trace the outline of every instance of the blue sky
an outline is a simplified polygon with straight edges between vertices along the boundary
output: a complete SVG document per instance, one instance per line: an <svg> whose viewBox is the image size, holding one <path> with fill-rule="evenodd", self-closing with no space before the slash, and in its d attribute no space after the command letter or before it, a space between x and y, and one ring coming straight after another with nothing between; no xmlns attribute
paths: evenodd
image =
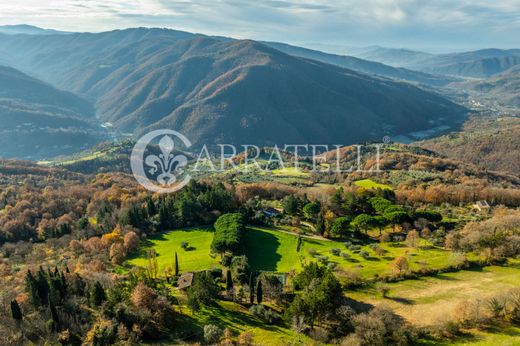
<svg viewBox="0 0 520 346"><path fill-rule="evenodd" d="M166 27L200 33L285 42L342 53L349 50L344 47L377 45L409 48L433 51L452 51L490 47L507 48L520 47L520 0L298 0L130 0L126 1L104 0L17 0L0 2L0 24L17 24L24 23L50 28L73 31L99 31L140 26Z"/></svg>

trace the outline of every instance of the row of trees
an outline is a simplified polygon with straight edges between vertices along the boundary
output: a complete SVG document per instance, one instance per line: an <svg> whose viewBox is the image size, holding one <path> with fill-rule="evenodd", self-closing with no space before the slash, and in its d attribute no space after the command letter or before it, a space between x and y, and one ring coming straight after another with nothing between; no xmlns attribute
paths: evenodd
<svg viewBox="0 0 520 346"><path fill-rule="evenodd" d="M344 193L343 189L338 189L331 198L330 204L324 205L317 201L309 202L307 197L287 196L283 202L284 210L286 214L304 218L316 225L316 229L319 233L335 237L342 237L352 231L365 232L373 228L379 228L380 234L384 227L391 225L395 227L406 222L411 223L422 221L418 224L436 223L442 220L441 214L433 210L405 208L396 204L394 195L391 190L384 189L367 190L361 189Z"/></svg>

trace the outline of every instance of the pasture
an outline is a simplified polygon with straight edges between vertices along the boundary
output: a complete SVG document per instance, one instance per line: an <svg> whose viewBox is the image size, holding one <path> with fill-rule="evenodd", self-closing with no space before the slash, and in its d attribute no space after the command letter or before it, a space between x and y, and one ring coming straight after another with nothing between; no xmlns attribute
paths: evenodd
<svg viewBox="0 0 520 346"><path fill-rule="evenodd" d="M361 291L354 291L347 294L352 298L372 305L385 304L392 308L397 313L409 321L421 326L432 325L450 315L459 303L479 298L484 301L491 296L505 292L516 287L520 287L520 261L514 261L506 266L490 266L479 269L440 274L432 277L425 277L388 284L390 292L387 298L382 298L377 292L375 288L365 288Z"/></svg>
<svg viewBox="0 0 520 346"><path fill-rule="evenodd" d="M453 260L450 252L426 243L414 248L406 246L403 242L386 243L378 245L384 250L378 254L367 244L353 250L347 248L343 242L302 236L301 244L298 250L298 235L281 229L249 226L243 239L242 252L247 256L252 269L262 271L288 272L292 270L299 270L304 263L318 259L335 264L340 277L342 272L357 271L361 277L368 279L392 273L392 261L397 257L403 256L407 258L411 269L416 270L423 267L439 269L450 265ZM149 238L141 248L140 254L133 257L127 263L131 265L146 267L147 263L147 253L150 248L155 248L160 271L169 266L173 267L175 252L177 252L181 272L207 269L219 265L220 256L211 254L210 247L214 232L209 228L197 228L195 229L175 230L159 234ZM188 250L184 250L180 245L184 242L188 242L189 246ZM333 249L338 249L341 254L332 254L338 252Z"/></svg>
<svg viewBox="0 0 520 346"><path fill-rule="evenodd" d="M181 272L190 271L195 271L208 269L219 264L219 257L210 255L210 248L213 237L213 233L210 229L200 228L179 230L162 233L151 237L145 242L141 248L140 254L127 261L131 265L146 267L147 263L147 251L152 248L156 251L160 273L165 268L174 266L175 251L178 255L179 265ZM183 242L188 242L188 249L184 250L181 246Z"/></svg>
<svg viewBox="0 0 520 346"><path fill-rule="evenodd" d="M392 187L388 185L375 182L373 180L369 179L365 179L363 180L359 180L354 182L355 185L366 189L378 189L376 188L387 189L392 190Z"/></svg>

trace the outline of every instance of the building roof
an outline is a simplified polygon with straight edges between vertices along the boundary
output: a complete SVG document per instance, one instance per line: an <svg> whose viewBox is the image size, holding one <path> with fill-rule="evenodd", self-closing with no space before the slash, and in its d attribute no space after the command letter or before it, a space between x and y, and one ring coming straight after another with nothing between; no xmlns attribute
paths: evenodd
<svg viewBox="0 0 520 346"><path fill-rule="evenodd" d="M482 201L477 201L475 205L476 207L481 208L490 208L490 206L486 200L480 200Z"/></svg>
<svg viewBox="0 0 520 346"><path fill-rule="evenodd" d="M191 286L193 282L194 274L193 272L185 272L187 273L182 273L178 280L178 287L179 289L183 289L187 288Z"/></svg>

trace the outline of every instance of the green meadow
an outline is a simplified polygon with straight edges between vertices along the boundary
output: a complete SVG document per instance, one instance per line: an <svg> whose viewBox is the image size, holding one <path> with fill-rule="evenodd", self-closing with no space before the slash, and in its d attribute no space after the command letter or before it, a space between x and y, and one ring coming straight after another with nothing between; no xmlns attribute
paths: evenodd
<svg viewBox="0 0 520 346"><path fill-rule="evenodd" d="M392 187L388 185L375 182L370 179L363 179L365 180L361 180L354 182L355 185L366 189L378 189L376 188L387 189L392 190Z"/></svg>
<svg viewBox="0 0 520 346"><path fill-rule="evenodd" d="M379 275L390 274L392 269L392 262L396 257L403 256L407 257L412 270L424 267L440 269L449 265L452 260L450 252L433 246L424 242L416 248L407 247L403 242L385 243L379 245L385 252L378 255L368 245L364 245L358 250L353 251L346 248L344 242L322 239L309 238L302 236L302 241L298 252L298 235L280 229L260 227L248 227L243 242L243 253L247 255L251 269L263 271L287 272L300 269L304 263L325 257L327 262L336 264L336 269L340 271L358 271L361 276L369 279ZM173 265L175 252L177 252L181 272L207 269L219 265L219 256L211 253L210 248L213 236L212 228L197 228L195 229L175 230L159 234L149 238L141 248L140 254L130 259L127 264L145 267L147 263L147 252L152 248L156 251L160 270ZM331 249L339 249L343 255L333 255ZM189 246L186 251L180 246L184 242L188 242Z"/></svg>
<svg viewBox="0 0 520 346"><path fill-rule="evenodd" d="M213 237L212 229L198 228L193 229L177 230L163 233L150 237L141 248L141 253L128 261L130 265L145 267L147 264L147 253L152 247L156 252L160 271L165 268L174 266L175 252L178 254L179 264L181 272L190 271L194 271L208 269L219 264L218 257L210 255L210 248ZM189 246L188 250L184 250L181 246L183 242L188 242Z"/></svg>

